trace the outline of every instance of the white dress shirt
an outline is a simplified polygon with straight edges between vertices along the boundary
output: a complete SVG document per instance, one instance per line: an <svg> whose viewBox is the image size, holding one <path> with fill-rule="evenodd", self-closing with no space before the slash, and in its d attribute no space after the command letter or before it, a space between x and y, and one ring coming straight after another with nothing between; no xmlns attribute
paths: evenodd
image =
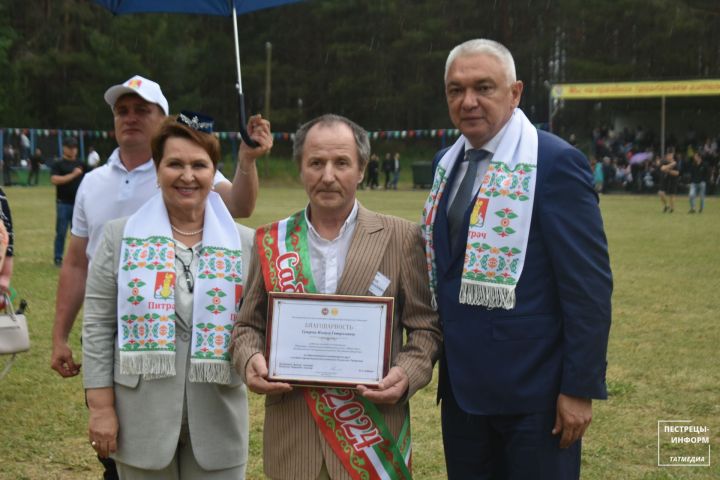
<svg viewBox="0 0 720 480"><path fill-rule="evenodd" d="M476 196L489 165L507 128L507 122L500 131L489 141L478 149L491 153L479 163L473 188L473 199ZM456 195L463 178L468 168L468 161L463 161L456 165L457 171L450 189L448 200L446 208L449 209ZM466 138L465 141L465 156L470 149L475 149Z"/></svg>
<svg viewBox="0 0 720 480"><path fill-rule="evenodd" d="M345 262L357 223L358 205L356 200L353 208L342 226L338 235L335 239L329 240L322 238L312 225L308 217L308 207L305 211L305 215L308 226L308 243L310 252L311 268L314 282L319 293L328 294L334 294L337 289L338 282L343 273Z"/></svg>

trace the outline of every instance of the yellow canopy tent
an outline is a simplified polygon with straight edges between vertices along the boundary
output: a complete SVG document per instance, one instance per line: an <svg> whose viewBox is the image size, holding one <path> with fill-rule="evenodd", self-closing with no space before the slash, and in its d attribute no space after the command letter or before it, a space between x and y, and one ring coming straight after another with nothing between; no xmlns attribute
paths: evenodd
<svg viewBox="0 0 720 480"><path fill-rule="evenodd" d="M591 100L637 98L661 98L661 152L665 152L665 137L666 97L709 96L720 95L720 79L704 79L702 80L662 81L654 82L589 83L555 84L550 90L550 108L549 127L552 132L552 119L556 112L553 107L556 100Z"/></svg>

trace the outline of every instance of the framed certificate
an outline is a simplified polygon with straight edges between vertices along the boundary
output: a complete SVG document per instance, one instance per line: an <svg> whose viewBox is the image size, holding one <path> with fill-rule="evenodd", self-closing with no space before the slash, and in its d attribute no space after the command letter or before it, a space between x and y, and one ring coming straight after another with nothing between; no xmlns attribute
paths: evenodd
<svg viewBox="0 0 720 480"><path fill-rule="evenodd" d="M394 299L390 297L377 297L269 292L269 297L265 352L269 373L268 379L292 384L352 387L358 385L377 386L389 370Z"/></svg>

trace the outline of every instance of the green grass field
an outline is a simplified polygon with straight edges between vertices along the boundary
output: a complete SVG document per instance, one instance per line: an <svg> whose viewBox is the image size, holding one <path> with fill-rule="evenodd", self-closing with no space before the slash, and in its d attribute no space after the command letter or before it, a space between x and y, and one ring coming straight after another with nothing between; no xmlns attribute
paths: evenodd
<svg viewBox="0 0 720 480"><path fill-rule="evenodd" d="M605 196L601 202L609 243L615 282L614 311L608 358L609 401L595 403L594 420L584 441L583 479L720 479L720 467L716 461L711 467L657 467L657 420L687 420L710 427L711 447L720 454L720 356L717 349L720 344L720 198L709 198L703 215L687 215L687 199L679 198L675 214L662 214L657 197ZM64 380L48 367L58 270L52 264L52 246L54 231L54 191L49 187L28 188L12 187L7 189L17 230L14 285L31 306L28 313L32 342L31 352L21 355L9 375L0 382L0 479L100 479L100 467L86 438L87 418L80 377ZM438 408L435 404L435 381L412 399L415 479L445 479ZM244 223L253 227L282 217L304 206L305 194L300 188L262 188L255 215ZM417 221L426 192L405 190L396 192L361 191L358 196L366 207ZM263 410L259 397L251 394L251 418L249 479L263 479L261 446ZM75 352L79 354L79 321L71 337Z"/></svg>

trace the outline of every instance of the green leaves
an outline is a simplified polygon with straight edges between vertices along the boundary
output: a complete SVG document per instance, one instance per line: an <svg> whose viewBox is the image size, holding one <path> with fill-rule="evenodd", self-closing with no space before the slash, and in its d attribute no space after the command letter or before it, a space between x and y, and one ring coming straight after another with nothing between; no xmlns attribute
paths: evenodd
<svg viewBox="0 0 720 480"><path fill-rule="evenodd" d="M249 112L265 111L266 42L272 42L270 115L274 132L291 132L303 121L328 110L344 114L370 130L449 127L443 96L443 64L452 45L481 35L502 40L511 48L519 74L526 86L521 105L534 122L547 119L547 92L542 82L577 81L659 80L678 76L711 78L720 75L717 59L717 19L694 4L717 4L711 0L660 0L650 3L625 0L606 2L563 0L540 2L485 2L480 9L476 0L457 0L451 3L430 0L369 2L326 0L319 2L303 2L241 16L239 34L242 61L243 85ZM38 0L29 7L27 0L4 0L0 5L0 113L6 127L109 129L112 124L107 105L101 100L105 89L137 73L158 81L170 103L212 113L222 130L236 129L235 76L232 31L229 18L194 15L155 14L114 16L92 2L76 0ZM109 151L115 142L111 139L100 140L102 151Z"/></svg>

